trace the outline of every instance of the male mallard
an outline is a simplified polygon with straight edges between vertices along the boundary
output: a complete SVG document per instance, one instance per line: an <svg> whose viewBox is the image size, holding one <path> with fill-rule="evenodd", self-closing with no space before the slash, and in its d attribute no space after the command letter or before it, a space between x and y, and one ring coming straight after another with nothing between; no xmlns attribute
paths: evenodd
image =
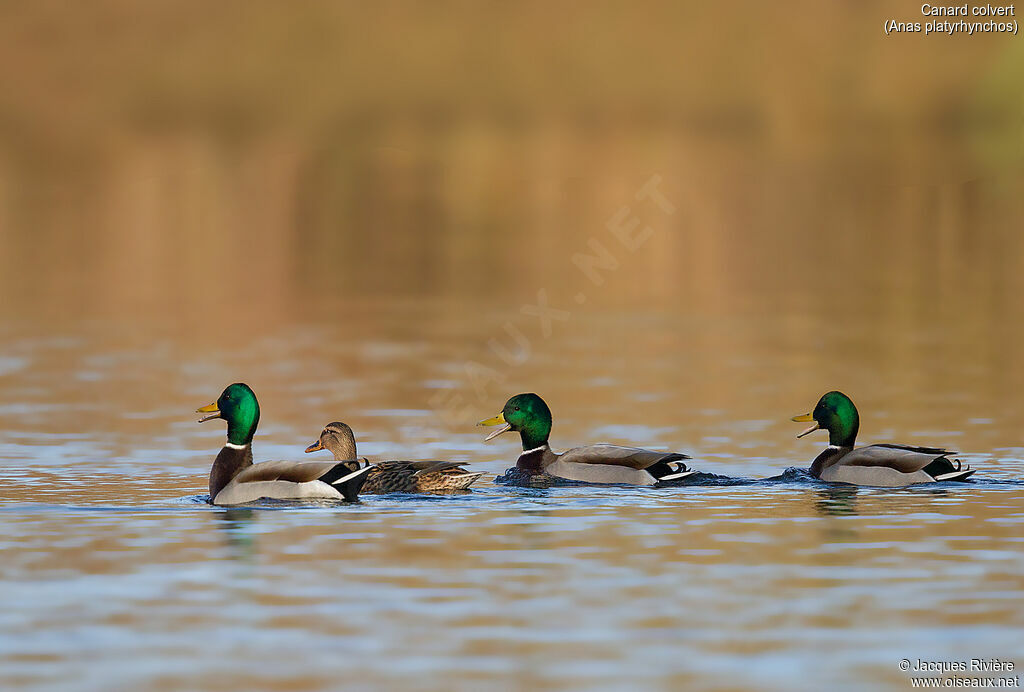
<svg viewBox="0 0 1024 692"><path fill-rule="evenodd" d="M371 467L354 470L343 464L307 462L266 462L253 465L252 442L259 420L259 406L255 395L247 384L235 383L226 388L215 403L198 409L196 413L207 413L198 422L221 418L227 421L227 442L215 459L209 479L210 503L217 505L232 505L256 501L262 498L291 500L296 499L340 499L355 501Z"/></svg>
<svg viewBox="0 0 1024 692"><path fill-rule="evenodd" d="M517 461L517 468L530 473L544 473L564 479L595 484L621 484L649 486L662 482L679 480L696 473L686 467L682 460L691 458L685 454L603 444L573 448L559 454L552 451L548 443L552 422L552 415L546 403L534 392L512 396L498 416L478 422L480 426L504 425L486 437L485 441L511 430L520 433L523 450Z"/></svg>
<svg viewBox="0 0 1024 692"><path fill-rule="evenodd" d="M815 477L825 481L869 486L896 487L947 480L963 481L975 472L957 460L955 464L948 457L956 452L938 448L909 446L893 444L877 444L854 449L859 423L858 411L850 398L838 391L831 391L822 396L812 413L794 417L792 421L803 422L815 421L813 425L798 435L798 439L818 429L829 430L831 444L812 462L810 473Z"/></svg>
<svg viewBox="0 0 1024 692"><path fill-rule="evenodd" d="M386 461L374 464L361 491L365 494L408 493L442 493L464 490L484 474L465 470L459 462L429 461ZM335 458L352 471L359 469L353 431L346 423L332 422L325 427L318 440L306 448L307 453L325 449L331 451Z"/></svg>

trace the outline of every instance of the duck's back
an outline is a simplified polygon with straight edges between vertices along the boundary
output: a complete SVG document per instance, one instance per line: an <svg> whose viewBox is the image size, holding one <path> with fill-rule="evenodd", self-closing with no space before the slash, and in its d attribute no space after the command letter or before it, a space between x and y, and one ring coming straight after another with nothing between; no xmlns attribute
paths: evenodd
<svg viewBox="0 0 1024 692"><path fill-rule="evenodd" d="M395 461L378 462L363 488L365 494L410 493L439 493L465 490L484 474L465 470L462 463L442 461Z"/></svg>
<svg viewBox="0 0 1024 692"><path fill-rule="evenodd" d="M244 504L266 498L288 500L319 499L341 499L345 493L332 483L348 474L348 469L334 462L297 462L276 461L251 465L241 471L213 497L214 504L223 505Z"/></svg>
<svg viewBox="0 0 1024 692"><path fill-rule="evenodd" d="M890 467L882 466L851 466L840 464L826 469L822 472L820 479L827 482L845 483L857 485L880 487L899 487L919 483L932 482L933 480L928 474L920 470L909 473L905 473Z"/></svg>
<svg viewBox="0 0 1024 692"><path fill-rule="evenodd" d="M607 444L598 444L569 449L544 468L547 473L566 479L601 484L625 484L647 486L656 484L659 480L648 470L655 465L690 458L683 454Z"/></svg>
<svg viewBox="0 0 1024 692"><path fill-rule="evenodd" d="M821 480L881 487L899 487L919 483L935 482L934 478L926 469L937 463L948 462L947 456L956 453L941 448L919 447L891 444L877 444L848 450L833 460L829 460L818 476Z"/></svg>

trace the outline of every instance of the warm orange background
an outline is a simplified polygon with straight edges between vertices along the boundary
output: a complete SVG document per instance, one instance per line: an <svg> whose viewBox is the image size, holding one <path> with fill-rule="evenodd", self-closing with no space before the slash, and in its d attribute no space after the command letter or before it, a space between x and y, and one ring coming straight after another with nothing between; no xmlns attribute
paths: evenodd
<svg viewBox="0 0 1024 692"><path fill-rule="evenodd" d="M541 284L573 296L579 276L568 261L651 174L658 174L681 211L629 264L643 279L621 282L601 300L722 311L822 299L822 272L843 272L857 282L830 281L831 296L880 309L921 310L937 297L995 320L1020 317L1015 307L989 305L1020 293L1023 255L1019 236L1024 44L1010 36L883 35L883 19L921 20L915 3L572 3L387 2L381 3L107 2L71 7L59 2L7 3L0 10L0 280L4 315L136 315L154 312L211 323L241 313L264 320L285 319L326 297L439 295L517 305L519 288Z"/></svg>

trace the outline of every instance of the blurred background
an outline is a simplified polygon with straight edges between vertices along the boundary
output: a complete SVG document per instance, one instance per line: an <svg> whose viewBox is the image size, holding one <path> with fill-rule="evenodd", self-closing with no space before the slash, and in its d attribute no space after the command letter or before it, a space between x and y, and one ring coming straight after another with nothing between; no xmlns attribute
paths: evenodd
<svg viewBox="0 0 1024 692"><path fill-rule="evenodd" d="M846 690L870 681L906 687L898 657L963 655L964 640L985 644L970 656L1008 655L1020 618L1020 487L942 494L831 494L806 489L515 495L489 483L515 460L519 444L507 435L485 445L475 424L519 391L539 391L555 411L554 447L604 441L686 450L702 470L760 479L810 462L825 439L798 439L790 416L810 410L824 390L845 389L861 407L862 438L963 448L982 479L1008 481L1023 474L1024 233L1024 42L1009 35L884 35L884 20L920 21L920 2L340 2L0 1L0 518L5 538L0 654L9 684L43 689L224 688L331 689L352 670L379 685L618 688L634 686L807 689L806 669ZM256 459L297 458L329 420L346 420L370 458L456 458L490 473L478 492L453 504L378 501L335 512L225 514L201 505L212 456L224 439L219 422L197 426L191 413L237 379L253 385L263 409ZM628 227L638 246L625 245L608 226ZM653 182L664 200L638 193Z"/></svg>
<svg viewBox="0 0 1024 692"><path fill-rule="evenodd" d="M798 3L782 11L765 3L646 3L308 2L295 7L269 2L128 2L102 0L74 12L57 2L7 3L0 9L0 283L7 317L143 316L159 311L166 318L288 320L327 296L483 297L500 306L539 286L575 291L578 274L567 261L652 174L682 212L639 252L602 300L711 312L858 300L875 311L963 307L983 316L1019 289L1019 219L1024 61L1020 42L1001 37L884 36L883 18L915 19L918 7L876 3Z"/></svg>
<svg viewBox="0 0 1024 692"><path fill-rule="evenodd" d="M649 310L677 325L693 316L788 319L812 332L855 319L875 360L893 356L903 326L934 328L945 336L971 331L973 347L999 362L997 377L1024 384L1011 347L1020 335L1021 244L1024 48L1003 36L883 35L884 18L913 19L920 8L882 3L799 3L782 11L762 3L383 3L135 2L104 0L74 11L57 2L7 3L0 10L0 306L8 329L42 330L85 321L142 335L172 332L192 346L231 339L297 324L344 324L350 335L399 306L466 325L465 343L481 347L542 288L553 306L574 310L573 333L588 334L580 315ZM571 260L594 240L617 249L619 268L596 288ZM605 226L624 205L656 232L639 250L626 253ZM678 212L669 218L633 196L653 175ZM587 287L586 305L571 301Z"/></svg>

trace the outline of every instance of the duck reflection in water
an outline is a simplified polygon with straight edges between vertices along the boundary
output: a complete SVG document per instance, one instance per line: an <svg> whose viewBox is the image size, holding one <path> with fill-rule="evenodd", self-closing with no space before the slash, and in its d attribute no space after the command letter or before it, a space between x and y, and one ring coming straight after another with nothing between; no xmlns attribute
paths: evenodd
<svg viewBox="0 0 1024 692"><path fill-rule="evenodd" d="M253 563L257 554L254 533L254 525L256 513L252 508L231 508L218 512L220 527L224 534L231 559L247 563Z"/></svg>
<svg viewBox="0 0 1024 692"><path fill-rule="evenodd" d="M816 509L822 516L842 516L857 515L857 498L858 490L857 486L841 485L834 485L818 491L818 498L814 505Z"/></svg>
<svg viewBox="0 0 1024 692"><path fill-rule="evenodd" d="M867 489L845 484L837 484L818 490L818 498L815 504L816 509L822 516L845 516L869 514L907 513L920 510L923 502L931 502L932 498L949 496L950 492L944 488L914 486L906 488L887 488Z"/></svg>

